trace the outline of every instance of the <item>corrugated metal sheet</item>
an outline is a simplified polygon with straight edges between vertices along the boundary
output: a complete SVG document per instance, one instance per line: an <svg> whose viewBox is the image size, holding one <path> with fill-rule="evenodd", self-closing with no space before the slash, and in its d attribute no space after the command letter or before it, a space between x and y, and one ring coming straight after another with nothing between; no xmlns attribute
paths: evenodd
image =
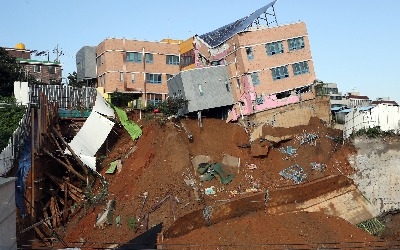
<svg viewBox="0 0 400 250"><path fill-rule="evenodd" d="M96 101L95 102L95 106L93 107L93 111L98 112L98 113L106 116L109 117L115 118L115 114L113 109L110 106L105 100L101 94L97 91Z"/></svg>
<svg viewBox="0 0 400 250"><path fill-rule="evenodd" d="M94 156L103 143L106 139L111 130L115 123L99 114L93 111L77 134L69 144L75 154L80 155L90 156ZM68 151L65 152L69 153Z"/></svg>
<svg viewBox="0 0 400 250"><path fill-rule="evenodd" d="M248 16L247 16L229 24L222 27L213 31L199 36L205 43L212 48L216 47L224 42L236 34L241 32L250 27L253 22L270 8L275 4L277 0L276 0L257 10Z"/></svg>

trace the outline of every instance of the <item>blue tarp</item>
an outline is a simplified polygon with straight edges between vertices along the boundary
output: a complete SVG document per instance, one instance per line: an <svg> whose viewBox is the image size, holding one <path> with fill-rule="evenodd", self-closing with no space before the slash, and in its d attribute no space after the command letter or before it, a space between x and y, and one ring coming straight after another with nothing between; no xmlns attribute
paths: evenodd
<svg viewBox="0 0 400 250"><path fill-rule="evenodd" d="M16 175L17 179L15 183L16 185L16 195L15 197L17 206L21 211L23 218L26 214L26 212L24 204L24 199L26 187L26 179L31 166L31 141L29 137L28 137L24 146L24 147L19 154L18 163L18 169Z"/></svg>

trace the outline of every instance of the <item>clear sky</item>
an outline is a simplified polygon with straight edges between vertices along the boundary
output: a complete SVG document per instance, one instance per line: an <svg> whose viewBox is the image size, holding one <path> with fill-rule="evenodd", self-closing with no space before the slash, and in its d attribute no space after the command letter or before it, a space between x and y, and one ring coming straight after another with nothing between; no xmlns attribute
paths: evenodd
<svg viewBox="0 0 400 250"><path fill-rule="evenodd" d="M58 44L65 55L60 58L63 68L63 77L76 70L75 61L76 52L84 45L95 46L108 37L158 41L164 38L186 39L196 34L201 35L246 16L259 8L268 4L271 0L210 0L196 1L174 0L58 0L0 0L1 23L0 28L0 47L14 47L17 43L23 42L29 50L53 50ZM400 103L400 80L397 76L400 56L400 36L399 27L400 0L278 0L275 6L278 23L283 24L299 21L305 21L307 26L316 75L321 81L338 83L339 91L346 92L355 89L374 100L378 97L388 97ZM50 53L50 60L55 60L55 54Z"/></svg>

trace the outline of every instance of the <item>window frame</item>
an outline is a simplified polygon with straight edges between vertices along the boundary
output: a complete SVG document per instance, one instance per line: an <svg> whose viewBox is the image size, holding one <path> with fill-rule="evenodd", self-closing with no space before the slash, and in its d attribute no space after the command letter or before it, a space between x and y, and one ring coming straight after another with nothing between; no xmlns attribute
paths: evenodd
<svg viewBox="0 0 400 250"><path fill-rule="evenodd" d="M251 46L247 46L246 45L245 50L248 60L253 60L254 58L254 51L252 47Z"/></svg>
<svg viewBox="0 0 400 250"><path fill-rule="evenodd" d="M162 84L162 74L152 73L146 73L146 83L153 84Z"/></svg>
<svg viewBox="0 0 400 250"><path fill-rule="evenodd" d="M135 82L135 73L133 72L131 72L131 83L134 84Z"/></svg>
<svg viewBox="0 0 400 250"><path fill-rule="evenodd" d="M284 53L284 50L283 41L276 41L274 42L266 43L265 46L267 55L270 56L277 55L275 54L280 54ZM270 49L273 48L273 50Z"/></svg>
<svg viewBox="0 0 400 250"><path fill-rule="evenodd" d="M259 76L259 72L254 72L250 73L250 75L251 81L253 86L257 86L261 84Z"/></svg>
<svg viewBox="0 0 400 250"><path fill-rule="evenodd" d="M145 53L145 63L154 63L154 57L152 53Z"/></svg>
<svg viewBox="0 0 400 250"><path fill-rule="evenodd" d="M273 80L279 80L284 79L289 77L288 65L283 65L278 67L272 68L271 67L271 72ZM277 74L278 73L280 74Z"/></svg>
<svg viewBox="0 0 400 250"><path fill-rule="evenodd" d="M180 65L180 60L179 56L175 55L166 55L166 64L169 65Z"/></svg>
<svg viewBox="0 0 400 250"><path fill-rule="evenodd" d="M38 73L42 72L41 71L41 65L33 65L33 72Z"/></svg>
<svg viewBox="0 0 400 250"><path fill-rule="evenodd" d="M298 37L289 39L287 40L288 46L289 51L299 50L304 48L305 46L304 37L302 36L303 37Z"/></svg>
<svg viewBox="0 0 400 250"><path fill-rule="evenodd" d="M56 74L56 67L54 66L48 66L48 73L51 74Z"/></svg>
<svg viewBox="0 0 400 250"><path fill-rule="evenodd" d="M310 72L309 70L308 61L304 61L300 62L294 63L292 65L293 74L296 76L297 75L306 74Z"/></svg>
<svg viewBox="0 0 400 250"><path fill-rule="evenodd" d="M125 59L126 63L127 62L142 63L143 61L143 54L142 52L132 51L128 51L130 52L126 52Z"/></svg>

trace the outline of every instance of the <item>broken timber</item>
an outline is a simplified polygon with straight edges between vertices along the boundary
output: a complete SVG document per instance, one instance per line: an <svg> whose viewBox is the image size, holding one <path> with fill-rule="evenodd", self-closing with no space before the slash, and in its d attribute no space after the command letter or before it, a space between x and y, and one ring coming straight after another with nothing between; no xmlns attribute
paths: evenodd
<svg viewBox="0 0 400 250"><path fill-rule="evenodd" d="M86 181L86 178L83 176L78 172L71 166L65 163L56 157L51 153L45 149L43 148L42 150L48 155L52 158L56 160L59 163L65 167L71 172L77 176L79 178L84 181Z"/></svg>

